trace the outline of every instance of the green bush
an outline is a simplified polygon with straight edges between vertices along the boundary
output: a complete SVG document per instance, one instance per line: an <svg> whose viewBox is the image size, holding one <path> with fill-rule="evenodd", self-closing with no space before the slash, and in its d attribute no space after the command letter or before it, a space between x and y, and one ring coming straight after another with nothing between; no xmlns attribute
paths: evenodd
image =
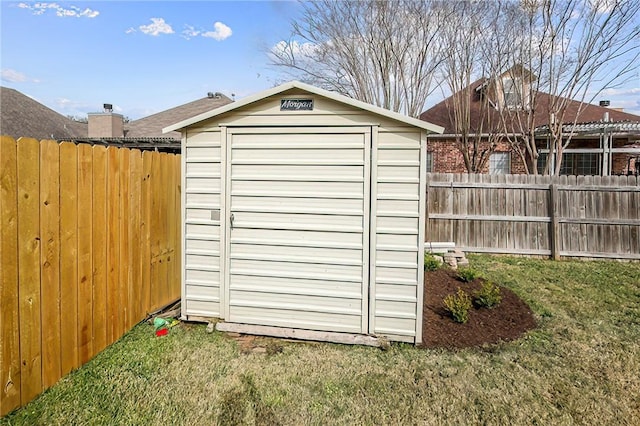
<svg viewBox="0 0 640 426"><path fill-rule="evenodd" d="M457 272L457 275L460 280L467 283L474 281L475 279L479 277L479 273L471 268L467 267L465 268L459 268Z"/></svg>
<svg viewBox="0 0 640 426"><path fill-rule="evenodd" d="M450 294L445 297L443 301L445 310L452 316L453 320L459 323L466 323L469 318L469 312L472 306L471 298L465 291L459 288L456 294Z"/></svg>
<svg viewBox="0 0 640 426"><path fill-rule="evenodd" d="M424 270L427 271L434 271L438 269L442 266L442 262L439 261L433 254L427 253L425 251L424 258Z"/></svg>
<svg viewBox="0 0 640 426"><path fill-rule="evenodd" d="M502 299L500 292L500 288L491 282L487 280L480 289L474 293L474 304L479 307L492 308L500 303Z"/></svg>

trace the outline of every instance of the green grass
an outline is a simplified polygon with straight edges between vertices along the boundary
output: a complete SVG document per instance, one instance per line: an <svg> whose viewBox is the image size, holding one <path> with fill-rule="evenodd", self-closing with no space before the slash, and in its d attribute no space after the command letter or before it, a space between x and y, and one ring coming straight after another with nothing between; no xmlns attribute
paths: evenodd
<svg viewBox="0 0 640 426"><path fill-rule="evenodd" d="M417 349L409 345L393 344L389 350L328 344L284 342L263 338L264 345L283 345L282 352L243 353L236 342L219 333L207 334L203 325L182 325L173 329L166 338L153 338L153 327L141 324L78 371L72 373L27 406L0 420L1 425L110 424L144 425L273 424L538 424L542 425L593 424L640 425L640 263L562 261L558 262L506 257L470 256L472 266L488 279L511 288L532 306L541 326L518 341L491 347L454 351Z"/></svg>

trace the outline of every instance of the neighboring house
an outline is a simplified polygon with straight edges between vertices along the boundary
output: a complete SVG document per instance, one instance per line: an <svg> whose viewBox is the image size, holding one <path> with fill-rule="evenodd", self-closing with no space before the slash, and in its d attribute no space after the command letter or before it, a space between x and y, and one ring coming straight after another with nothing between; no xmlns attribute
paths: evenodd
<svg viewBox="0 0 640 426"><path fill-rule="evenodd" d="M420 118L445 128L444 134L430 136L429 163L433 172L463 173L467 171L462 156L455 141L460 138L460 125L456 126L454 100L458 102L465 93L469 98L468 132L479 142L479 152L492 152L482 171L493 174L525 173L525 160L534 168L531 158L521 156L508 141L521 138L523 127L519 124L525 120L535 139L539 154L537 168L541 172L548 156L549 124L549 106L554 98L547 93L530 91L528 85L537 78L523 68L517 66L494 79L481 78L462 91L449 97L421 114ZM605 102L598 106L567 99L561 99L568 102L564 118L563 135L573 134L571 140L563 154L560 175L614 175L639 173L640 169L640 116L607 107ZM535 96L535 109L531 108L530 92ZM500 113L503 109L512 110L510 114Z"/></svg>
<svg viewBox="0 0 640 426"><path fill-rule="evenodd" d="M60 114L29 97L14 89L4 87L0 87L0 134L11 136L16 139L20 137L32 137L40 140L47 139L52 140L71 139L79 137L87 137L87 123L83 123L72 120Z"/></svg>
<svg viewBox="0 0 640 426"><path fill-rule="evenodd" d="M124 132L126 137L169 137L180 141L181 136L179 132L175 131L165 134L161 133L163 128L186 119L212 110L233 102L230 98L218 92L214 93L208 92L207 97L160 112L131 122L125 125L125 130Z"/></svg>
<svg viewBox="0 0 640 426"><path fill-rule="evenodd" d="M162 134L162 128L193 116L207 112L232 102L229 98L219 93L208 93L206 97L127 123L122 115L113 112L110 104L104 104L104 112L88 113L88 124L74 121L54 111L14 89L2 87L0 115L1 119L0 134L15 137L32 137L40 140L45 139L123 146L134 148L179 152L180 148L180 136L178 132Z"/></svg>

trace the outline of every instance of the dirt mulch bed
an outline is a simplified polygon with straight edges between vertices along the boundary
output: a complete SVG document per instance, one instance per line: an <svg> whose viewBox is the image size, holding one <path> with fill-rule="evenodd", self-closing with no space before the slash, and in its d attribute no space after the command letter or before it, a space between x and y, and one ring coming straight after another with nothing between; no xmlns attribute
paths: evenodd
<svg viewBox="0 0 640 426"><path fill-rule="evenodd" d="M477 279L470 283L465 283L457 279L456 272L445 268L441 268L437 270L425 273L423 325L423 347L432 348L436 347L459 348L479 346L514 340L527 331L536 327L536 323L532 311L520 298L509 289L501 287L502 302L497 306L491 309L482 308L480 309L472 308L469 320L466 324L460 324L453 321L450 316L444 309L443 300L448 294L455 293L459 287L471 295L482 286L483 280Z"/></svg>

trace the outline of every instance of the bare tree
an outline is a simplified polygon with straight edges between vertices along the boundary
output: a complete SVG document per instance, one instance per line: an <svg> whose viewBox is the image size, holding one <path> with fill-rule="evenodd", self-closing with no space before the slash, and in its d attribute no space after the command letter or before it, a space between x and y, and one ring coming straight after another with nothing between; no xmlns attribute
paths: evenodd
<svg viewBox="0 0 640 426"><path fill-rule="evenodd" d="M615 87L628 80L640 65L640 27L638 20L639 0L521 0L517 10L512 9L510 19L520 31L520 36L513 39L512 61L523 65L537 77L530 80L528 85L521 86L528 104L520 108L504 106L500 109L504 130L516 129L519 136L510 138L510 142L523 159L528 159L527 171L536 174L539 151L536 145L534 130L543 117L549 128L549 154L544 168L545 172L556 175L560 173L563 152L574 136L572 132L562 132L566 125L576 124L584 107L602 93L603 89ZM574 110L576 100L579 106Z"/></svg>
<svg viewBox="0 0 640 426"><path fill-rule="evenodd" d="M491 86L491 81L480 77L495 74L507 59L504 54L505 36L501 2L477 2L462 1L445 3L446 14L455 25L445 25L440 36L444 47L442 64L443 90L449 90L453 95L446 100L449 114L456 140L456 146L462 155L467 172L472 173L479 173L484 170L501 137L499 116L495 112L495 107L487 93Z"/></svg>
<svg viewBox="0 0 640 426"><path fill-rule="evenodd" d="M445 16L440 4L432 1L399 0L395 1L343 1L322 0L302 3L302 16L293 26L291 40L278 43L270 52L271 64L283 68L288 75L299 79L378 106L417 117L423 109L427 98L436 88L435 76L442 59L440 33Z"/></svg>

